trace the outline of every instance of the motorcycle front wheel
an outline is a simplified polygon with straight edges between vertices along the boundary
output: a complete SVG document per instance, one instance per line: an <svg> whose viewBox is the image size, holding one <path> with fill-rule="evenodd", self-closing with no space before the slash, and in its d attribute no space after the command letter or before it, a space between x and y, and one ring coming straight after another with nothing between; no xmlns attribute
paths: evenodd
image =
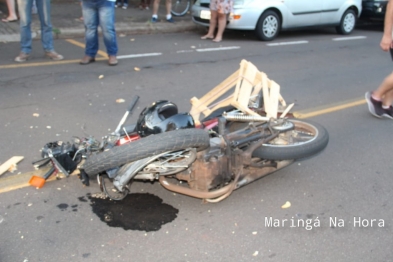
<svg viewBox="0 0 393 262"><path fill-rule="evenodd" d="M328 145L329 137L327 130L322 126L309 120L289 119L294 125L294 129L282 133L276 138L256 149L252 154L253 157L270 160L286 160L306 158L316 154L323 150Z"/></svg>
<svg viewBox="0 0 393 262"><path fill-rule="evenodd" d="M91 177L104 171L117 167L119 167L130 162L149 157L170 151L176 151L189 148L195 148L198 152L210 146L210 140L209 135L206 131L199 129L179 129L181 130L176 130L149 136L133 142L120 146L115 147L108 150L89 157L82 167L87 174Z"/></svg>

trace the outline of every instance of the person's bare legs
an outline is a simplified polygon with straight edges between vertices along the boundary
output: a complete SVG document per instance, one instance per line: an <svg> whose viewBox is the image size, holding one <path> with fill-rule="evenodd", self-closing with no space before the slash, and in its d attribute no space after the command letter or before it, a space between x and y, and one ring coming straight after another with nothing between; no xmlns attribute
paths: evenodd
<svg viewBox="0 0 393 262"><path fill-rule="evenodd" d="M212 39L214 38L214 34L216 26L217 26L217 21L218 13L217 11L209 10L211 11L211 15L210 20L208 33L200 38L203 39Z"/></svg>
<svg viewBox="0 0 393 262"><path fill-rule="evenodd" d="M5 20L11 21L16 20L18 19L17 14L16 16L15 5L15 0L6 0L6 2L8 10L8 16Z"/></svg>
<svg viewBox="0 0 393 262"><path fill-rule="evenodd" d="M218 13L218 28L216 37L212 40L215 42L220 42L222 39L223 33L225 29L226 25L226 19L227 15L225 14Z"/></svg>
<svg viewBox="0 0 393 262"><path fill-rule="evenodd" d="M391 74L387 76L378 88L377 90L373 91L372 96L375 100L378 100L383 102L381 103L385 106L389 106L392 105L393 101L393 73L391 73Z"/></svg>
<svg viewBox="0 0 393 262"><path fill-rule="evenodd" d="M171 15L171 0L166 0L166 7L167 19L169 15L170 17Z"/></svg>
<svg viewBox="0 0 393 262"><path fill-rule="evenodd" d="M160 0L154 0L153 7L153 15L157 15L158 13L159 6L160 2Z"/></svg>

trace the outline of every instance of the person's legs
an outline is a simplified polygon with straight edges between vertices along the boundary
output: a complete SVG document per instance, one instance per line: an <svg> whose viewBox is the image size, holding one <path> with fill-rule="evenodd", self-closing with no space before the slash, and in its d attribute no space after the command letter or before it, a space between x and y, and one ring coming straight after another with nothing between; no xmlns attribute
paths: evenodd
<svg viewBox="0 0 393 262"><path fill-rule="evenodd" d="M174 21L171 14L172 3L171 0L166 0L166 19L168 22L172 22L173 23Z"/></svg>
<svg viewBox="0 0 393 262"><path fill-rule="evenodd" d="M158 12L160 1L161 0L154 0L153 7L153 11L152 20L150 21L154 22L157 22L158 18Z"/></svg>
<svg viewBox="0 0 393 262"><path fill-rule="evenodd" d="M123 0L123 4L122 8L125 9L129 8L128 7L128 0Z"/></svg>
<svg viewBox="0 0 393 262"><path fill-rule="evenodd" d="M372 92L367 92L365 96L368 106L370 113L375 116L380 118L383 117L387 117L393 119L393 110L391 106L393 102L393 72L387 76L378 88L378 89Z"/></svg>
<svg viewBox="0 0 393 262"><path fill-rule="evenodd" d="M90 57L93 58L95 57L98 51L99 46L98 41L98 34L97 30L99 21L98 18L98 10L94 2L90 1L83 1L82 4L82 10L84 19L85 29L85 55Z"/></svg>
<svg viewBox="0 0 393 262"><path fill-rule="evenodd" d="M21 37L20 42L21 52L25 53L26 54L30 54L31 50L32 37L31 34L31 12L32 0L18 0L19 13L20 17L20 33Z"/></svg>
<svg viewBox="0 0 393 262"><path fill-rule="evenodd" d="M391 74L387 76L378 88L377 90L373 91L372 96L374 99L379 100L383 102L383 105L389 106L392 104L393 100L393 98L390 91L392 91L393 89L393 73L391 73Z"/></svg>
<svg viewBox="0 0 393 262"><path fill-rule="evenodd" d="M52 27L50 17L50 0L35 0L36 2L38 14L40 20L41 30L41 39L43 47L43 49L47 52L52 51L54 50L53 45L53 40Z"/></svg>
<svg viewBox="0 0 393 262"><path fill-rule="evenodd" d="M218 28L216 36L213 40L215 42L220 42L222 39L223 33L225 29L226 25L226 19L227 15L226 14L218 13Z"/></svg>
<svg viewBox="0 0 393 262"><path fill-rule="evenodd" d="M212 39L214 38L214 34L217 24L218 12L213 10L210 10L211 14L209 25L209 29L207 34L201 37L201 39Z"/></svg>
<svg viewBox="0 0 393 262"><path fill-rule="evenodd" d="M50 0L35 0L41 28L41 40L43 48L45 52L45 55L53 60L62 60L64 57L54 51L53 40L53 35L52 30L51 19L50 17L51 15Z"/></svg>
<svg viewBox="0 0 393 262"><path fill-rule="evenodd" d="M107 51L108 56L116 56L118 51L118 50L115 27L115 14L114 9L113 2L108 1L106 0L102 0L99 9L99 17L100 25L102 29L104 41Z"/></svg>
<svg viewBox="0 0 393 262"><path fill-rule="evenodd" d="M5 18L1 20L4 22L9 22L16 21L18 18L15 9L15 0L6 0L6 2L8 10L8 16Z"/></svg>

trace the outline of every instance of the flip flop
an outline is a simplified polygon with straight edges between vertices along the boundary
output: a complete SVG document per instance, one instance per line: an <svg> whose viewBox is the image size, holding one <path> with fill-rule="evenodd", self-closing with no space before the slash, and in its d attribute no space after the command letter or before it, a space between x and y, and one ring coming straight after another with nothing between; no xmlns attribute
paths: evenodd
<svg viewBox="0 0 393 262"><path fill-rule="evenodd" d="M9 20L8 18L4 18L3 17L2 22L8 23L11 22L15 22L19 20L17 19Z"/></svg>

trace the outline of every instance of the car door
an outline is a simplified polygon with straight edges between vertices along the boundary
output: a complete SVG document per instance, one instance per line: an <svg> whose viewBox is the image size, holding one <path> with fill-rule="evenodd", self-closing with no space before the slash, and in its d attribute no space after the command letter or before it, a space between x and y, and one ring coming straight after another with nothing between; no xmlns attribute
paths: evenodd
<svg viewBox="0 0 393 262"><path fill-rule="evenodd" d="M322 2L324 1L318 0L283 0L284 5L286 6L289 12L288 18L286 25L289 27L297 27L317 25L320 24L321 15L322 7Z"/></svg>
<svg viewBox="0 0 393 262"><path fill-rule="evenodd" d="M339 15L339 11L344 12L343 8L347 1L345 0L323 0L323 5L321 17L321 22L324 24L332 24L340 22L341 16L343 14Z"/></svg>

